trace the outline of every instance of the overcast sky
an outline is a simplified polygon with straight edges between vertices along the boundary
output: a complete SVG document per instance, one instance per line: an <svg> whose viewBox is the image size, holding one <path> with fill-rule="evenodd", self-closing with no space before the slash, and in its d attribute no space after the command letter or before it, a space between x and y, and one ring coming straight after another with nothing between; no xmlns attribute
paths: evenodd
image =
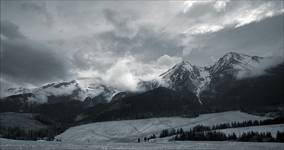
<svg viewBox="0 0 284 150"><path fill-rule="evenodd" d="M233 0L165 1L77 1L11 1L1 0L1 79L1 87L20 86L38 86L45 83L55 81L77 79L101 79L116 86L121 86L125 89L133 88L139 79L151 79L183 59L189 60L193 64L201 66L210 65L227 52L233 51L253 55L271 57L283 57L283 24L284 2L280 0L248 0Z"/></svg>

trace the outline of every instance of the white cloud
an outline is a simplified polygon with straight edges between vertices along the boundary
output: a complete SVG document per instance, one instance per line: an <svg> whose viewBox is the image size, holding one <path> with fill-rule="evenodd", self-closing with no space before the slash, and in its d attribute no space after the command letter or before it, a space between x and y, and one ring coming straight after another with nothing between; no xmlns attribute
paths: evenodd
<svg viewBox="0 0 284 150"><path fill-rule="evenodd" d="M213 0L188 0L190 1L185 1L184 3L184 7L183 12L185 13L195 5L200 5L201 3L201 5L205 4L212 3Z"/></svg>
<svg viewBox="0 0 284 150"><path fill-rule="evenodd" d="M187 28L186 26L182 27L186 29L182 32L191 35L202 34L216 32L226 28L237 28L251 23L260 21L269 17L274 17L272 16L278 15L284 12L283 6L283 2L271 1L266 2L264 1L241 1L219 0L207 0L203 1L186 1L184 4L183 16L189 20L182 21L187 24Z"/></svg>
<svg viewBox="0 0 284 150"><path fill-rule="evenodd" d="M158 65L161 66L171 66L181 61L182 59L179 57L174 57L173 55L173 57L166 55L164 55L160 57L157 61Z"/></svg>
<svg viewBox="0 0 284 150"><path fill-rule="evenodd" d="M198 25L191 27L183 33L187 34L188 33L192 35L199 34L209 33L216 32L224 28L223 26L219 25L202 24L201 24L199 25Z"/></svg>
<svg viewBox="0 0 284 150"><path fill-rule="evenodd" d="M230 0L217 0L214 5L214 8L218 11L224 11L226 6L229 1L230 3Z"/></svg>
<svg viewBox="0 0 284 150"><path fill-rule="evenodd" d="M136 89L136 86L138 82L138 80L135 76L131 71L129 67L130 63L134 60L131 60L134 58L123 58L116 63L106 72L106 76L105 80L112 85L117 88L119 88L123 90L128 90L132 91Z"/></svg>
<svg viewBox="0 0 284 150"><path fill-rule="evenodd" d="M223 11L225 8L228 2L230 2L230 0L188 0L190 1L185 1L184 3L184 7L183 12L185 13L190 9L195 6L200 5L212 5L212 6L215 10L219 12L219 11Z"/></svg>
<svg viewBox="0 0 284 150"><path fill-rule="evenodd" d="M138 82L142 80L147 81L155 79L158 79L160 74L164 72L171 67L182 60L182 58L178 57L172 57L167 55L163 55L156 61L154 61L147 63L142 62L132 56L126 56L118 59L109 69L104 72L100 72L96 70L79 71L78 75L80 80L87 80L91 82L98 83L103 83L111 86L116 88L120 90L137 91L137 86Z"/></svg>
<svg viewBox="0 0 284 150"><path fill-rule="evenodd" d="M236 28L253 22L257 22L268 17L273 17L271 16L277 15L283 13L283 9L277 10L273 10L274 7L272 3L266 3L259 6L259 7L247 9L248 10L243 10L243 12L238 14L234 14L237 16L231 18L230 21L226 21L226 24L235 24L235 26Z"/></svg>

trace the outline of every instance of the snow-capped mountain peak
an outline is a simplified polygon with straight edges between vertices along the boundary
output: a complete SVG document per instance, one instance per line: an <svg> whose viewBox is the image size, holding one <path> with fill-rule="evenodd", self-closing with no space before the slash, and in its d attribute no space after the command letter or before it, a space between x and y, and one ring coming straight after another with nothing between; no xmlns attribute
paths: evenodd
<svg viewBox="0 0 284 150"><path fill-rule="evenodd" d="M194 65L190 64L190 62L188 61L182 61L170 69L166 72L160 75L160 76L165 84L163 85L171 89L178 91L189 91L196 94L197 97L200 98L199 97L200 93L206 86L210 80L209 76L209 72L208 69L202 67L198 67ZM200 105L203 102L199 99L199 100Z"/></svg>
<svg viewBox="0 0 284 150"><path fill-rule="evenodd" d="M260 64L264 58L256 56L251 56L234 52L229 52L219 59L213 66L207 67L200 67L193 65L188 61L184 60L174 66L154 80L146 81L141 80L137 85L141 91L147 91L152 90L159 87L165 87L175 91L180 92L180 94L194 94L198 99L200 104L203 104L201 97L203 91L207 89L214 88L214 84L221 81L225 80L234 80L247 75L254 71ZM26 89L10 89L10 92L20 94L27 93L31 93L34 95L31 99L31 101L40 102L47 102L49 97L54 97L68 96L64 99L74 99L83 101L87 98L92 101L98 99L106 101L111 101L113 96L120 92L128 92L126 91L121 91L103 83L101 80L87 80L73 80L69 82L58 82L47 84L41 87L30 90Z"/></svg>
<svg viewBox="0 0 284 150"><path fill-rule="evenodd" d="M188 61L185 60L177 64L164 73L160 75L161 79L164 84L160 84L166 87L178 91L188 91L194 93L198 99L200 104L202 104L202 100L200 98L201 92L206 89L211 84L212 78L229 75L234 78L239 78L240 76L248 74L254 71L260 64L262 57L255 56L251 56L234 52L229 52L219 59L213 66L209 67L200 67L193 65Z"/></svg>
<svg viewBox="0 0 284 150"><path fill-rule="evenodd" d="M238 75L236 74L240 71L249 71L254 68L258 66L260 61L264 58L256 56L251 56L234 52L230 52L226 54L221 58L210 68L210 72L213 74L219 73L221 72L225 72L229 73L233 75Z"/></svg>
<svg viewBox="0 0 284 150"><path fill-rule="evenodd" d="M164 73L160 75L160 77L165 78L165 77L170 75L172 73L178 70L183 71L193 71L194 67L192 64L191 65L189 61L182 60L184 61L182 61L174 66L170 69Z"/></svg>
<svg viewBox="0 0 284 150"><path fill-rule="evenodd" d="M27 100L28 102L37 103L44 103L51 102L50 100L52 99L52 103L59 102L62 100L76 100L85 101L86 98L91 99L92 99L98 96L102 97L107 101L109 102L115 94L119 92L119 91L109 86L102 84L97 83L95 84L89 84L86 88L85 86L80 84L80 81L74 80L70 81L62 81L50 83L44 85L37 88L29 89L21 88L23 87L17 88L12 88L5 90L7 91L5 97L22 94L31 93ZM53 100L54 98L57 100Z"/></svg>

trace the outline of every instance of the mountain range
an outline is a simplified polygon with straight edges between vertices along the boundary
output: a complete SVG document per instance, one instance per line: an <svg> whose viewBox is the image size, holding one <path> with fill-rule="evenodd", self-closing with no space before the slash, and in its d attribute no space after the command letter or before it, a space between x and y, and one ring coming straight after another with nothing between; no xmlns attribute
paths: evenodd
<svg viewBox="0 0 284 150"><path fill-rule="evenodd" d="M177 64L159 76L159 80L141 81L137 84L140 90L136 92L124 91L105 84L91 84L87 87L80 86L80 82L75 80L68 82L60 82L47 84L41 87L33 89L27 89L23 88L6 90L11 94L8 96L2 97L0 101L1 112L20 112L37 113L42 115L46 118L68 124L73 124L98 121L128 119L145 118L160 116L191 116L206 112L213 112L238 109L249 111L265 111L272 110L283 111L283 105L284 93L283 95L284 83L283 76L284 67L283 63L269 67L263 68L264 64L268 58L247 55L231 52L221 57L216 63L211 66L200 67L193 65L188 61L183 61Z"/></svg>

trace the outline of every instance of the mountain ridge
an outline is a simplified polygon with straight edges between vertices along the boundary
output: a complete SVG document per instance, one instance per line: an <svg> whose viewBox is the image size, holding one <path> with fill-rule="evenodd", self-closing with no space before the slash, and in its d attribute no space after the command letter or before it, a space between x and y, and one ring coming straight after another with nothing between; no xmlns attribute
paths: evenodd
<svg viewBox="0 0 284 150"><path fill-rule="evenodd" d="M257 56L251 56L244 54L233 52L229 52L222 57L214 64L210 66L200 67L192 64L187 60L183 60L172 67L163 73L159 75L159 79L157 81L156 79L148 81L141 80L137 85L140 91L140 92L152 90L159 87L165 87L176 91L181 92L189 91L195 94L198 99L198 101L201 105L203 104L201 96L203 91L207 89L211 83L217 81L215 80L220 80L226 76L232 80L234 80L247 75L251 73L265 58ZM88 103L91 105L97 102L91 102L96 100L101 101L110 102L115 95L121 92L129 93L131 91L123 91L101 83L94 84L90 83L88 87L82 87L77 80L66 81L50 83L38 88L32 89L28 89L20 87L19 89L7 89L11 94L9 95L15 95L29 93L34 94L27 101L43 103L47 102L49 96L64 96L68 95L75 99L82 101L88 100Z"/></svg>
<svg viewBox="0 0 284 150"><path fill-rule="evenodd" d="M284 62L266 70L267 73L256 76L251 76L239 78L238 72L243 71L250 73L259 66L264 59L253 56L246 56L242 57L236 56L230 54L219 59L219 64L226 64L220 66L216 72L212 72L212 67L198 67L193 65L186 61L180 63L171 68L165 73L160 75L161 79L150 81L141 81L139 84L140 88L144 88L144 91L133 92L116 90L106 85L97 84L87 87L88 91L94 95L94 97L87 97L83 100L77 99L81 92L80 86L76 81L54 84L47 84L44 89L46 94L55 90L72 85L67 91L62 91L73 94L56 96L52 95L47 96L48 100L47 103L30 103L29 99L37 93L27 93L9 96L0 100L0 108L1 112L14 112L37 113L44 116L42 118L51 118L54 122L58 122L68 126L75 124L103 121L133 119L157 117L176 116L184 116L191 117L199 114L235 110L240 110L248 112L259 112L284 111L284 105L283 101L284 97L283 91L284 87ZM242 68L243 64L252 61L256 68ZM241 58L242 62L234 60Z"/></svg>

